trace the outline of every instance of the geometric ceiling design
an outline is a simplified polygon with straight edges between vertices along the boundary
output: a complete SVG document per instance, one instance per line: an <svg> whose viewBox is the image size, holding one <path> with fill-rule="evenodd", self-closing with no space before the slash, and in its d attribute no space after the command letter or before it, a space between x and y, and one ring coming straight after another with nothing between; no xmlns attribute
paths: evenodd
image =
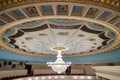
<svg viewBox="0 0 120 80"><path fill-rule="evenodd" d="M38 57L42 59L41 56L48 57L46 58L53 60L50 58L56 56L56 52L54 48L59 48L61 47L67 49L64 51L62 51L62 55L66 57L71 57L68 60L72 59L74 57L82 57L91 55L99 55L95 53L97 53L101 54L104 52L108 53L108 52L120 47L120 1L118 0L107 1L101 0L61 0L61 3L57 0L33 0L29 1L25 0L24 1L20 0L1 0L0 3L0 48L11 52L16 55L22 55ZM4 56L3 53L2 56Z"/></svg>
<svg viewBox="0 0 120 80"><path fill-rule="evenodd" d="M72 54L73 55L82 55L90 53L93 53L109 47L110 46L112 46L116 40L116 33L104 26L100 25L96 23L79 20L71 19L61 19L57 18L55 19L41 20L37 20L23 23L15 25L16 26L11 27L3 32L2 37L2 41L8 46L14 49L25 52L30 52L27 54L39 54L46 55L50 54L55 55L56 53L55 51L51 50L52 48L57 47L63 47L67 49L68 50L63 51L62 53L66 55Z"/></svg>

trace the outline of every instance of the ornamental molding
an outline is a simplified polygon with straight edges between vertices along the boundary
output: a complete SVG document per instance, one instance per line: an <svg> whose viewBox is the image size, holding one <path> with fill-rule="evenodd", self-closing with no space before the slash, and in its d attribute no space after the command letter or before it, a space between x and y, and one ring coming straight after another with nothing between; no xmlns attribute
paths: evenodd
<svg viewBox="0 0 120 80"><path fill-rule="evenodd" d="M68 2L75 3L86 4L99 6L107 8L114 10L118 12L120 12L120 0L0 0L0 11L2 11L6 9L19 6L29 4L39 3L46 2Z"/></svg>

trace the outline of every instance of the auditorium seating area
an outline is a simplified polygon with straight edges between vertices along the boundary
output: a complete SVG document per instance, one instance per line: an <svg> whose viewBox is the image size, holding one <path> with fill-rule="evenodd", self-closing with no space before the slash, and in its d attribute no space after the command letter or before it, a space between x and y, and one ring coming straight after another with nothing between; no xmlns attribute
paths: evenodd
<svg viewBox="0 0 120 80"><path fill-rule="evenodd" d="M37 76L54 75L88 75L88 76L90 75L95 76L95 72L91 67L91 65L87 65L83 64L84 65L73 64L69 67L68 68L64 73L60 74L55 73L52 69L45 64L41 63L42 64L38 63L31 63L17 62L1 61L0 62L0 79L5 80L10 80L22 77L26 77Z"/></svg>

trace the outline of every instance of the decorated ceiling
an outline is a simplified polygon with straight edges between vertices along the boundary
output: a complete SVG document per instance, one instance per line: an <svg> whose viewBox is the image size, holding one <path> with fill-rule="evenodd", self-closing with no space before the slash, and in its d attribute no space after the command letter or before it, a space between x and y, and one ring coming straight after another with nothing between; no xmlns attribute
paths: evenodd
<svg viewBox="0 0 120 80"><path fill-rule="evenodd" d="M107 48L115 43L116 39L116 33L110 29L102 25L95 23L86 21L71 19L62 19L56 18L54 19L45 19L32 21L19 24L16 25L9 28L2 33L2 40L4 43L6 45L13 49L16 49L20 51L27 52L29 52L25 54L30 54L30 53L34 55L35 54L50 55L50 54L54 55L57 53L51 49L53 48L56 47L63 47L67 49L68 50L63 51L63 54L67 55L71 54L74 55L78 54L81 55L91 53L96 53L101 50Z"/></svg>
<svg viewBox="0 0 120 80"><path fill-rule="evenodd" d="M69 60L76 57L76 60L78 56L80 58L87 56L94 56L100 54L100 55L105 54L109 52L112 54L114 54L109 51L115 50L117 48L118 53L120 53L119 49L120 37L120 18L119 9L116 7L120 8L119 4L115 3L117 2L116 0L114 5L109 4L105 8L100 1L100 5L96 4L94 0L93 4L88 0L90 2L86 4L82 0L77 3L73 1L70 2L72 3L60 2L56 1L54 2L51 0L51 2L46 2L42 3L42 0L41 1L32 4L28 1L31 4L23 3L27 5L22 5L20 4L24 2L21 1L21 3L17 2L20 6L8 4L10 5L8 7L0 8L1 12L0 13L0 45L2 50L8 51L8 53L5 52L3 55L1 52L1 59L5 59L2 56L6 56L9 53L13 55L26 56L31 57L31 60L31 61L35 61L32 57L38 57L42 59L44 59L40 57L46 57L49 59L53 60L52 56L53 57L55 57L57 52L55 51L62 48L65 49L62 53L66 60ZM6 2L3 0L2 1L3 4L0 6L4 6ZM19 59L14 59L14 60L18 61L22 61ZM11 1L9 2L13 1L14 4L14 0L9 0ZM25 61L29 61L27 60L22 60ZM41 59L40 62L42 62ZM11 59L12 61L12 56Z"/></svg>

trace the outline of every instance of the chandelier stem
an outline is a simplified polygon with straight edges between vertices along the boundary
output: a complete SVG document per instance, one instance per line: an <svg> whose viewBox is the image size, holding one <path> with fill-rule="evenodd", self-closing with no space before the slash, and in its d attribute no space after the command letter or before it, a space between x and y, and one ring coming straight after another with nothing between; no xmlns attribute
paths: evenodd
<svg viewBox="0 0 120 80"><path fill-rule="evenodd" d="M58 51L57 58L62 58L61 51Z"/></svg>

